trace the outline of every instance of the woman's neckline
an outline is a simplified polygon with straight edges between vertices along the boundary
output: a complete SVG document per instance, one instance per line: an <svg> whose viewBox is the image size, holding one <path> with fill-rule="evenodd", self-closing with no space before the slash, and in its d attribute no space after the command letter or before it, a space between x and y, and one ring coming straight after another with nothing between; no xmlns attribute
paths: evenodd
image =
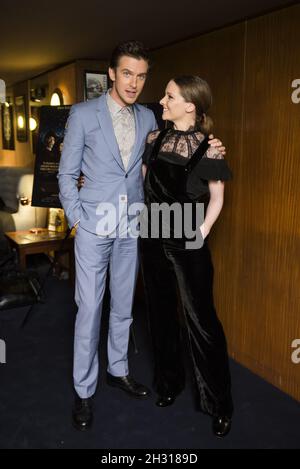
<svg viewBox="0 0 300 469"><path fill-rule="evenodd" d="M169 130L171 133L181 135L188 135L193 134L200 133L202 132L198 129L192 128L187 129L189 130L181 130L175 129L171 127Z"/></svg>

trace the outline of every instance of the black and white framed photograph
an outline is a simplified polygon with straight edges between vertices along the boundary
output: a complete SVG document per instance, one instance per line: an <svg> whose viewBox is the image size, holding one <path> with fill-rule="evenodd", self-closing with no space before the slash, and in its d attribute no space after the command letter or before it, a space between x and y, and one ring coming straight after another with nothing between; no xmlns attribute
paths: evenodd
<svg viewBox="0 0 300 469"><path fill-rule="evenodd" d="M84 71L84 99L87 101L99 97L108 90L108 75L106 72L102 72Z"/></svg>
<svg viewBox="0 0 300 469"><path fill-rule="evenodd" d="M16 125L16 132L17 140L20 142L26 142L28 137L27 130L27 117L25 101L25 96L19 96L15 98L15 103Z"/></svg>
<svg viewBox="0 0 300 469"><path fill-rule="evenodd" d="M1 105L1 116L2 138L2 145L3 149L8 150L14 150L15 148L14 136L13 115L13 105L8 102Z"/></svg>

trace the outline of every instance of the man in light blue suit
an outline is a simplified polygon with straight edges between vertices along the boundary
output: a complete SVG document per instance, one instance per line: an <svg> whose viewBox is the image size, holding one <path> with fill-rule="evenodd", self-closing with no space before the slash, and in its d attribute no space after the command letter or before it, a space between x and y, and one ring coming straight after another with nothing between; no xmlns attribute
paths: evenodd
<svg viewBox="0 0 300 469"><path fill-rule="evenodd" d="M136 41L130 41L117 47L112 56L109 73L113 85L111 90L99 98L72 106L68 121L58 175L61 201L70 227L78 225L75 240L76 278L76 292L75 297L78 309L75 327L74 356L74 386L77 394L73 415L73 425L82 431L91 426L93 417L91 399L96 389L99 368L98 351L101 312L108 266L110 270L110 284L111 300L108 341L108 361L107 380L110 385L119 387L134 397L147 398L150 392L146 387L135 382L129 373L127 355L132 306L138 267L137 237L128 234L128 208L131 204L143 201L143 186L141 170L141 159L147 134L158 127L153 112L135 103L143 88L147 75L149 63L148 55L142 44ZM78 192L77 180L82 170L85 177L84 187Z"/></svg>

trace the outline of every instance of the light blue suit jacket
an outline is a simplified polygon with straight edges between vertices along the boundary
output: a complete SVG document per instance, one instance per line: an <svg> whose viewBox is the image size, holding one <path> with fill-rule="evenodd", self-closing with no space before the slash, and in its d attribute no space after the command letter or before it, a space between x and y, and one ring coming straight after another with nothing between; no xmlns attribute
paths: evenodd
<svg viewBox="0 0 300 469"><path fill-rule="evenodd" d="M141 168L141 157L143 153L147 134L158 127L153 112L141 105L133 105L135 119L136 133L135 142L127 170L125 170L115 136L112 121L107 104L106 95L102 95L101 97L90 101L77 104L72 106L67 124L58 176L60 193L59 197L66 214L70 228L80 219L80 226L90 232L97 233L97 224L99 217L96 212L100 203L107 202L117 207L121 196L130 204L143 201L143 182ZM84 187L78 192L77 180L82 170L85 177Z"/></svg>

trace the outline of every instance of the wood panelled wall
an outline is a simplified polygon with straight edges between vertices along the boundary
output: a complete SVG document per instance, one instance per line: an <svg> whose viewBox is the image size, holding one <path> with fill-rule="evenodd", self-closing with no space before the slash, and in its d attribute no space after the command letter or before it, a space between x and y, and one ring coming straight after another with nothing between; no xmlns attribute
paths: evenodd
<svg viewBox="0 0 300 469"><path fill-rule="evenodd" d="M156 101L162 96L165 85L172 76L185 73L198 74L209 82L213 91L214 101L211 114L215 123L215 135L220 136L227 148L227 159L234 173L234 179L227 184L223 211L210 236L210 241L215 267L215 301L219 316L225 328L231 356L279 388L300 400L300 364L293 363L291 357L293 350L291 346L294 339L300 339L300 221L300 104L293 104L291 82L300 77L300 4L273 13L161 49L153 53L154 68L143 97L146 102Z"/></svg>

